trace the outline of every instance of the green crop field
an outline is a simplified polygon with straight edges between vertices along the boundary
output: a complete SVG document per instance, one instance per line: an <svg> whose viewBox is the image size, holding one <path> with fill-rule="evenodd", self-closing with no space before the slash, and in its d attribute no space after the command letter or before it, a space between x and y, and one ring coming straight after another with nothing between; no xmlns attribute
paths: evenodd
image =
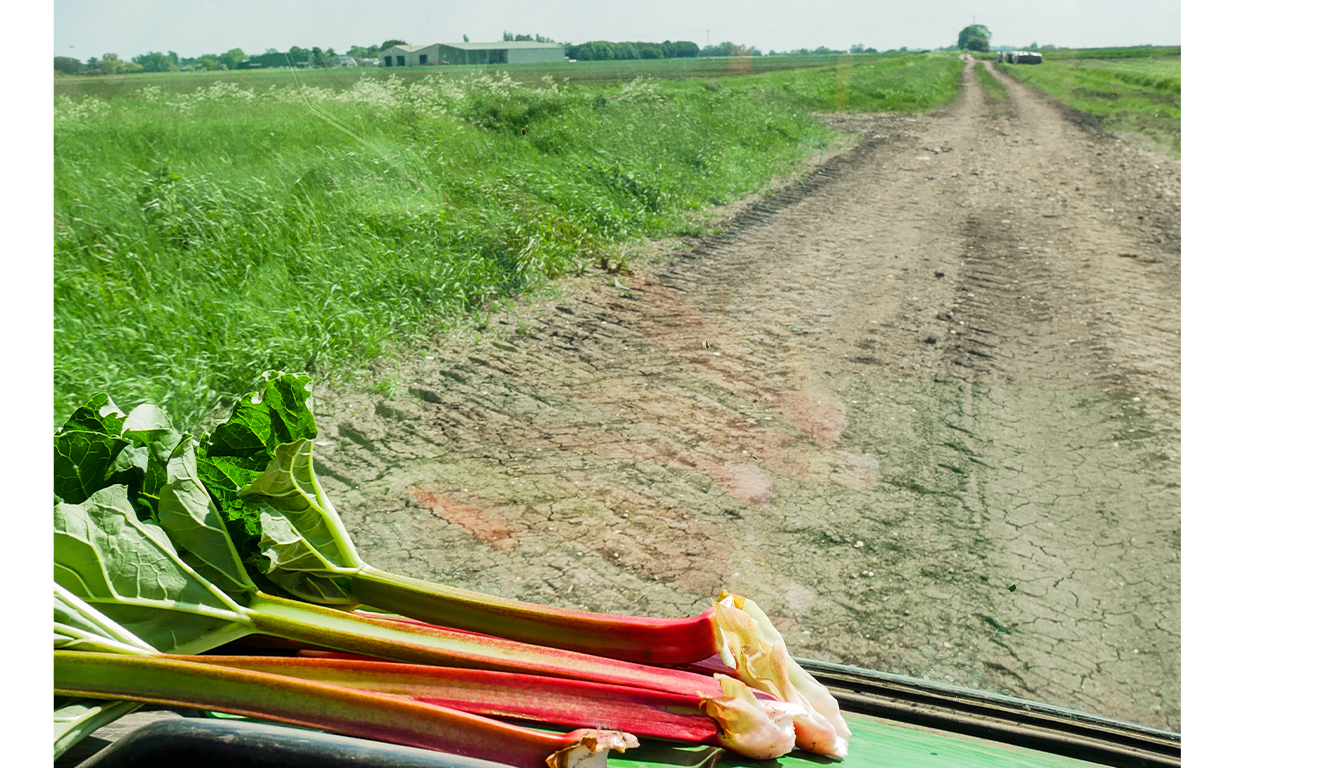
<svg viewBox="0 0 1340 768"><path fill-rule="evenodd" d="M539 67L497 72L471 68L364 77L342 70L146 75L60 79L55 102L55 417L60 420L93 391L106 391L126 409L146 400L164 405L179 424L199 425L225 400L254 387L258 373L272 367L338 379L386 355L403 352L494 304L564 274L618 266L630 242L701 231L703 210L760 191L775 177L790 173L831 139L811 112L841 110L926 111L953 99L962 62L942 55L808 58L805 66L769 71L768 59L582 63L563 66L564 82L544 75Z"/></svg>
<svg viewBox="0 0 1340 768"><path fill-rule="evenodd" d="M997 64L999 69L1022 83L1036 87L1070 108L1098 117L1104 130L1135 133L1148 138L1175 154L1180 154L1180 48L1126 48L1044 52L1044 63L1036 65ZM1144 55L1127 55L1131 52L1138 52Z"/></svg>
<svg viewBox="0 0 1340 768"><path fill-rule="evenodd" d="M860 67L884 63L892 59L910 60L914 54L877 54L788 55L740 58L713 57L648 60L610 60L517 65L455 66L392 68L269 69L157 73L94 77L58 75L54 86L56 94L69 96L92 95L109 98L130 93L149 85L171 92L188 92L220 82L234 83L242 87L263 90L272 87L299 87L344 88L367 78L383 79L394 77L408 84L424 78L474 78L480 73L507 74L513 81L532 86L539 85L546 78L574 83L618 83L638 78L673 79L746 76L781 70L835 68L840 62Z"/></svg>

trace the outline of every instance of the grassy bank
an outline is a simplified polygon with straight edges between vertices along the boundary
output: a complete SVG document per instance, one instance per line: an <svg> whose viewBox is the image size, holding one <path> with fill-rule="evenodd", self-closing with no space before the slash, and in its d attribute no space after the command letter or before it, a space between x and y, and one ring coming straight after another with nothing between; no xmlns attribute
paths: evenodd
<svg viewBox="0 0 1340 768"><path fill-rule="evenodd" d="M1021 82L1038 88L1067 106L1098 118L1104 130L1137 133L1166 148L1175 155L1180 154L1180 56L1152 57L1149 52L1159 49L1097 49L1089 55L1065 57L1044 54L1044 63L1037 65L997 64L1003 72ZM1144 51L1144 56L1114 55L1125 51ZM1110 55L1100 56L1096 52L1105 52Z"/></svg>
<svg viewBox="0 0 1340 768"><path fill-rule="evenodd" d="M829 138L809 111L834 107L846 81L847 107L924 110L953 97L953 87L931 94L916 85L946 80L943 57L906 57L858 66L839 64L796 72L772 72L725 79L633 80L616 85L522 84L502 73L440 74L413 80L374 78L256 88L225 77L191 91L145 86L110 98L57 96L55 128L55 412L60 419L92 392L104 390L126 408L147 400L163 404L181 424L199 424L225 399L253 387L257 373L272 367L334 376L424 340L463 316L561 275L613 264L622 242L692 232L697 211L741 198L794 169Z"/></svg>

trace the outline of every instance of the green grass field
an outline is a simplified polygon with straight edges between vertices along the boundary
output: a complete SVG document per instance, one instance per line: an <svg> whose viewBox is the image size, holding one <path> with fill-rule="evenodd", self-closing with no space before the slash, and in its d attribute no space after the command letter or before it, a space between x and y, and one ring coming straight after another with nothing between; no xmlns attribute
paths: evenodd
<svg viewBox="0 0 1340 768"><path fill-rule="evenodd" d="M624 82L638 78L673 79L746 76L783 70L833 68L841 61L865 67L892 59L911 59L911 54L824 55L729 58L722 57L571 62L546 64L380 68L274 69L203 72L145 73L111 76L57 76L54 88L56 94L70 96L91 95L108 98L124 95L149 85L171 92L188 92L220 82L234 83L242 87L261 90L273 87L317 87L331 89L346 88L364 78L383 79L393 77L409 83L425 78L449 77L472 78L483 72L494 74L507 73L512 80L535 87L546 78L578 84L604 84Z"/></svg>
<svg viewBox="0 0 1340 768"><path fill-rule="evenodd" d="M831 138L810 112L839 109L925 111L953 99L961 61L946 55L841 58L791 70L717 72L765 61L706 60L699 74L653 79L623 62L568 64L571 82L558 83L526 68L505 73L463 68L409 77L355 77L343 71L145 75L58 82L55 109L55 417L59 420L94 392L107 391L124 409L149 400L164 405L179 424L201 425L228 398L254 387L258 373L274 367L339 379L387 355L406 351L494 304L565 274L615 266L629 242L701 231L702 210L741 198L794 170Z"/></svg>
<svg viewBox="0 0 1340 768"><path fill-rule="evenodd" d="M1147 138L1176 155L1180 155L1180 60L1179 49L1099 49L1069 53L1088 53L1065 58L1044 52L1044 63L1036 65L997 64L1003 72L1022 83L1036 87L1071 108L1101 118L1103 130L1135 133ZM1128 51L1146 52L1144 56L1116 55ZM1155 53L1173 51L1173 55L1156 56Z"/></svg>

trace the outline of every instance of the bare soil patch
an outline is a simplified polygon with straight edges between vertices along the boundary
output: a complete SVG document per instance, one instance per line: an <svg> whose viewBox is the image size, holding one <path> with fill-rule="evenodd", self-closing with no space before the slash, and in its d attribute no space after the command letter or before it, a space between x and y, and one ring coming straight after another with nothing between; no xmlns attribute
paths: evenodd
<svg viewBox="0 0 1340 768"><path fill-rule="evenodd" d="M407 371L408 395L392 399L353 390L318 392L322 477L367 560L379 566L488 592L569 607L670 616L694 614L722 587L753 597L771 613L796 654L989 689L1173 730L1180 724L1180 204L1180 163L1075 126L1054 103L1002 76L1010 108L993 108L969 69L958 105L934 116L852 115L828 118L861 140L796 183L739 209L719 235L664 248L635 274L576 281L559 297L495 319L495 332L445 341Z"/></svg>

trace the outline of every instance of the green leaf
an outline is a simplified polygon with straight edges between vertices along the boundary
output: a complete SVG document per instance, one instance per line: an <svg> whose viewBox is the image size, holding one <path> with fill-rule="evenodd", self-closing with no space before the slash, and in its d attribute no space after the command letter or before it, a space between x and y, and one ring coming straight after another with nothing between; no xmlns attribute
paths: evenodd
<svg viewBox="0 0 1340 768"><path fill-rule="evenodd" d="M54 584L53 592L55 635L55 649L76 650L139 654L151 653L155 650L139 638L58 584Z"/></svg>
<svg viewBox="0 0 1340 768"><path fill-rule="evenodd" d="M54 755L57 759L74 745L103 726L141 707L141 702L115 701L88 699L62 699L54 712Z"/></svg>
<svg viewBox="0 0 1340 768"><path fill-rule="evenodd" d="M197 474L195 441L187 436L164 465L166 481L159 490L158 523L176 545L183 560L202 576L230 595L240 599L254 591L256 587L247 574L242 561L230 538L224 521Z"/></svg>
<svg viewBox="0 0 1340 768"><path fill-rule="evenodd" d="M57 497L68 503L76 504L82 502L103 486L114 473L121 471L117 466L117 458L130 443L122 438L99 432L84 430L67 430L56 434L54 441L54 491Z"/></svg>
<svg viewBox="0 0 1340 768"><path fill-rule="evenodd" d="M262 389L238 400L228 418L203 439L196 464L199 480L213 501L242 562L257 569L274 584L305 600L335 605L357 604L349 595L349 576L363 565L349 537L319 485L312 465L311 444L317 433L315 418L308 405L311 388L309 377L271 372L265 375Z"/></svg>
<svg viewBox="0 0 1340 768"><path fill-rule="evenodd" d="M198 458L199 477L214 500L243 559L253 561L259 552L260 523L258 517L261 506L243 501L239 492L264 472L280 445L316 436L315 418L307 404L310 391L310 378L298 375L267 372L262 389L243 397L234 405L229 417L202 440L203 448Z"/></svg>
<svg viewBox="0 0 1340 768"><path fill-rule="evenodd" d="M54 440L54 493L66 503L81 503L94 492L108 483L108 479L128 465L121 455L129 443L120 437L125 416L115 405L106 393L99 393L74 412L56 434Z"/></svg>
<svg viewBox="0 0 1340 768"><path fill-rule="evenodd" d="M266 375L266 386L263 391L263 401L271 410L273 432L278 444L289 443L304 439L315 439L318 433L314 415L307 403L311 390L311 378L304 376L271 372Z"/></svg>
<svg viewBox="0 0 1340 768"><path fill-rule="evenodd" d="M143 404L133 410L125 419L122 429L122 437L130 441L134 447L122 455L135 454L136 466L141 473L135 499L150 510L156 510L159 490L167 480L166 470L167 462L183 439L183 435L175 430L165 413L155 405Z"/></svg>
<svg viewBox="0 0 1340 768"><path fill-rule="evenodd" d="M249 631L250 623L240 607L182 562L165 533L154 524L140 521L128 497L128 487L119 484L100 489L81 504L56 504L54 511L55 582L161 652L190 653L206 649Z"/></svg>
<svg viewBox="0 0 1340 768"><path fill-rule="evenodd" d="M98 393L71 415L61 430L90 431L112 436L120 435L125 414L121 412L106 393Z"/></svg>
<svg viewBox="0 0 1340 768"><path fill-rule="evenodd" d="M324 504L324 495L320 492L313 465L312 440L306 439L280 446L265 472L240 492L242 500L253 503L263 502L286 518L298 535L327 562L337 567L356 569L363 564L352 551L352 544L338 519L334 519Z"/></svg>
<svg viewBox="0 0 1340 768"><path fill-rule="evenodd" d="M351 581L348 576L338 575L343 569L330 562L301 535L286 517L272 511L263 511L260 516L262 531L258 567L265 576L277 585L300 599L323 604L356 606L361 602L351 597Z"/></svg>

